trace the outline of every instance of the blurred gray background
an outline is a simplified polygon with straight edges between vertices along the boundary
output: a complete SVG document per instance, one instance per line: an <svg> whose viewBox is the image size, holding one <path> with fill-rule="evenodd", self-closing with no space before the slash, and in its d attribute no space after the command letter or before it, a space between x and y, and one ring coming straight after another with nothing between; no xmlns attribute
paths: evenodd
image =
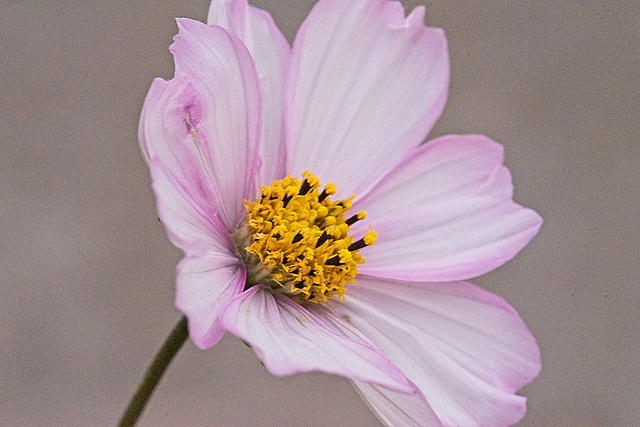
<svg viewBox="0 0 640 427"><path fill-rule="evenodd" d="M182 253L170 245L156 216L149 175L137 145L137 123L143 99L154 76L172 77L173 63L167 48L177 29L172 17L183 16L206 20L208 0L151 2L143 7L131 1L24 1L0 1L0 425L114 425L152 356L180 316L173 306L174 268ZM444 27L450 44L452 79L449 102L433 134L483 132L506 145L506 163L513 172L517 201L536 209L546 220L540 234L514 261L475 282L505 297L518 310L538 340L544 358L541 377L521 391L530 399L522 426L640 426L640 255L639 45L640 5L637 1L502 1L480 2L426 0L428 25ZM347 380L317 373L278 379L267 374L249 348L229 335L219 345L204 353L188 343L179 354L143 416L141 425L370 426L377 422ZM291 41L314 1L254 0L254 4L268 10ZM419 2L403 1L407 12Z"/></svg>

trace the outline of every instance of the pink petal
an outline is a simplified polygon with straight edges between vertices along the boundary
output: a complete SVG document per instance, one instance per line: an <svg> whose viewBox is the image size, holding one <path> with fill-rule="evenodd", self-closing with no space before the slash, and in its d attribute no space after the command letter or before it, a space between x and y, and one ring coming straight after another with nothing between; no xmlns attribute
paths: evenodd
<svg viewBox="0 0 640 427"><path fill-rule="evenodd" d="M223 27L243 41L254 59L259 79L263 102L263 121L262 136L260 144L260 156L262 160L262 164L259 183L264 184L283 177L285 161L284 126L283 112L284 108L284 83L285 73L290 54L290 48L287 41L275 24L270 14L260 9L248 5L246 0L213 0L209 10L208 21L209 25L218 25Z"/></svg>
<svg viewBox="0 0 640 427"><path fill-rule="evenodd" d="M321 181L335 183L341 196L365 190L374 177L401 159L409 149L419 144L429 132L442 110L446 99L449 76L449 64L446 40L442 29L424 27L424 7L417 7L406 19L400 3L381 0L323 0L318 2L300 29L294 44L285 107L287 114L287 171L299 175L306 169L317 175Z"/></svg>
<svg viewBox="0 0 640 427"><path fill-rule="evenodd" d="M515 311L502 299L467 282L431 283L396 282L358 275L358 284L350 288L344 304L334 304L336 310L379 346L397 367L420 389L433 410L444 425L485 426L510 425L520 420L526 411L524 398L513 393L537 376L540 370L540 354L534 338ZM407 411L415 401L397 405Z"/></svg>
<svg viewBox="0 0 640 427"><path fill-rule="evenodd" d="M205 194L198 188L185 185L186 180L181 180L173 174L164 164L153 158L149 162L154 191L156 195L158 214L172 243L186 252L193 255L213 250L219 253L232 254L235 250L235 246L229 234L216 215L212 212Z"/></svg>
<svg viewBox="0 0 640 427"><path fill-rule="evenodd" d="M170 49L175 55L176 77L168 83L158 78L154 81L144 105L140 125L140 140L147 160L154 158L163 163L182 185L200 193L228 230L233 230L244 214L243 199L253 197L255 193L255 171L259 162L257 153L261 123L261 102L257 75L250 55L242 42L219 27L210 27L196 21L180 19L178 23L179 33Z"/></svg>
<svg viewBox="0 0 640 427"><path fill-rule="evenodd" d="M367 211L366 221L354 224L353 233L356 237L366 232L369 224L378 234L377 242L361 252L367 262L358 269L365 274L408 280L441 281L467 279L493 270L516 255L538 231L542 221L536 213L513 202L512 197L513 190L510 173L503 165L503 148L485 136L467 135L442 137L416 149L395 166L366 196L354 202L353 211Z"/></svg>
<svg viewBox="0 0 640 427"><path fill-rule="evenodd" d="M304 307L285 296L268 291L262 286L254 286L230 302L221 317L224 328L251 345L265 366L273 375L282 376L301 372L320 371L374 383L399 391L410 392L416 390L388 359L369 341L353 327L323 307L312 305Z"/></svg>
<svg viewBox="0 0 640 427"><path fill-rule="evenodd" d="M407 394L389 390L382 387L371 384L358 381L354 381L354 384L361 395L370 408L386 426L427 426L436 427L442 425L439 419L430 406L420 391L412 394Z"/></svg>
<svg viewBox="0 0 640 427"><path fill-rule="evenodd" d="M207 253L196 256L187 256L180 261L177 270L176 305L187 317L190 337L194 344L201 349L206 349L215 345L226 331L220 324L219 316L226 303L233 297L241 292L245 284L246 272L243 264L234 256L209 251Z"/></svg>

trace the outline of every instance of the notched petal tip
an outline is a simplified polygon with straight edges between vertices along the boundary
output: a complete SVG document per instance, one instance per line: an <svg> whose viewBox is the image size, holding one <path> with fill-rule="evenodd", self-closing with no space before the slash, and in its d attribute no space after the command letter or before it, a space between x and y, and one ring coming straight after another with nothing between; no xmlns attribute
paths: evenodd
<svg viewBox="0 0 640 427"><path fill-rule="evenodd" d="M399 19L393 20L388 22L387 26L391 29L400 30L410 28L420 28L425 27L425 16L426 10L424 6L420 5L414 8L405 19L404 10L400 5L401 12L398 16Z"/></svg>
<svg viewBox="0 0 640 427"><path fill-rule="evenodd" d="M422 142L443 110L448 91L449 77L449 61L446 40L442 31L425 27L420 21L423 11L420 7L407 17L399 2L377 1L322 1L317 4L301 27L294 42L287 91L287 169L296 175L311 167L317 176L330 178L344 193L340 197L364 191L381 171L387 170L409 150ZM332 91L320 90L329 86Z"/></svg>
<svg viewBox="0 0 640 427"><path fill-rule="evenodd" d="M425 19L426 9L424 5L419 5L414 8L407 17L406 21L409 26L414 25L424 25Z"/></svg>

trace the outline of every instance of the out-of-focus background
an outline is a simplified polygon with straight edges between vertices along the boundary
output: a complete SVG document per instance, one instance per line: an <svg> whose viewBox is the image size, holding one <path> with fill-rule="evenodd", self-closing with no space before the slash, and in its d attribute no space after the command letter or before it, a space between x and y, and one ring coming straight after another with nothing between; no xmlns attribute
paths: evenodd
<svg viewBox="0 0 640 427"><path fill-rule="evenodd" d="M28 1L0 1L0 426L60 425L114 425L152 356L180 316L173 306L174 268L182 253L170 245L156 216L149 175L137 145L137 123L143 99L154 76L172 77L173 63L167 48L177 29L172 17L183 16L206 20L207 0L150 2L143 7L132 1ZM506 145L506 164L513 172L516 200L537 210L546 221L538 237L512 262L475 282L506 298L518 310L538 340L543 356L543 371L538 379L521 391L530 399L523 426L640 426L640 155L639 6L637 1L510 2L426 1L428 25L446 28L453 67L449 104L432 134L483 132ZM143 417L140 425L369 426L377 422L347 380L317 373L278 379L268 375L250 349L230 335L204 353L188 343L175 360ZM314 1L256 0L252 3L269 11L291 41ZM404 1L407 12L419 2Z"/></svg>

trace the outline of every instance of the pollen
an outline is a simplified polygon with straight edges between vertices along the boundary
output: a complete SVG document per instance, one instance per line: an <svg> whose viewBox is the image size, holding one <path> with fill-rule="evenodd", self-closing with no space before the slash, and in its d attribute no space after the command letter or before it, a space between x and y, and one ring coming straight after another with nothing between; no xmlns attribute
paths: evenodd
<svg viewBox="0 0 640 427"><path fill-rule="evenodd" d="M245 232L236 235L236 241L244 250L248 268L248 282L265 284L299 302L323 303L334 296L342 300L348 283L354 283L358 265L365 263L358 250L375 243L376 233L370 230L357 241L348 235L350 226L365 218L365 212L359 212L351 216L346 216L354 196L333 202L329 199L337 192L335 186L329 182L320 190L319 179L306 171L301 180L289 176L261 187L257 200L252 202L245 201L246 214ZM242 236L239 242L237 236Z"/></svg>

